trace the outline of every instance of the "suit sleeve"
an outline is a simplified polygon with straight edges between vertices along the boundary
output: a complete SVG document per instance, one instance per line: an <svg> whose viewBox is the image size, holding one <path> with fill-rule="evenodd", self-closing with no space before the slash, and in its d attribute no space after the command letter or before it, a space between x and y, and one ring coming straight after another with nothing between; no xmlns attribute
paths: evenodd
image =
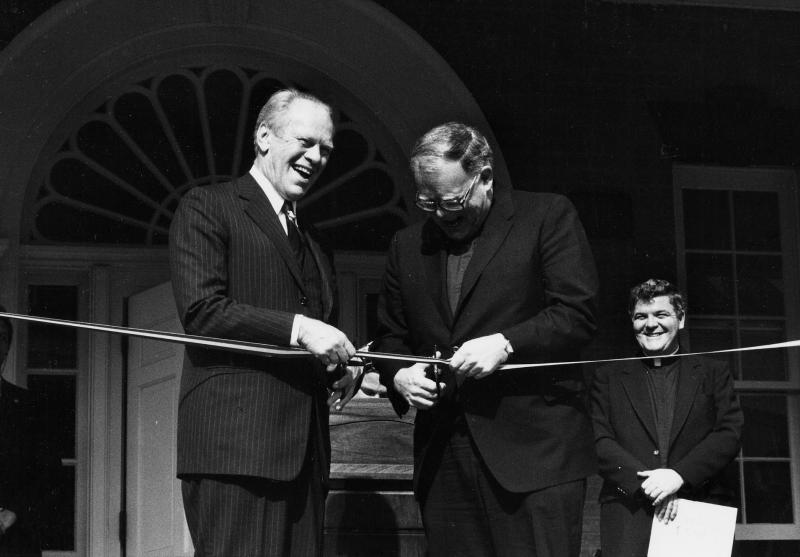
<svg viewBox="0 0 800 557"><path fill-rule="evenodd" d="M591 415L595 437L595 447L598 458L600 475L607 481L615 485L618 493L628 497L634 497L639 490L643 479L637 476L637 472L648 469L645 465L618 442L616 433L611 422L612 403L609 390L610 369L602 368L595 373L590 392Z"/></svg>
<svg viewBox="0 0 800 557"><path fill-rule="evenodd" d="M294 314L267 308L261 308L239 302L229 296L227 255L230 238L231 200L217 198L203 188L195 188L184 196L173 220L170 231L170 256L173 287L180 317L187 334L289 345ZM268 283L261 286L267 289Z"/></svg>
<svg viewBox="0 0 800 557"><path fill-rule="evenodd" d="M541 227L539 252L544 290L544 309L526 320L500 331L511 343L517 357L531 357L538 358L565 353L588 342L595 334L594 300L599 286L593 257L586 236L575 209L565 197L557 196L552 204L546 211Z"/></svg>
<svg viewBox="0 0 800 557"><path fill-rule="evenodd" d="M733 381L727 365L715 361L711 367L711 376L716 418L713 429L679 461L672 463L672 468L692 487L699 487L719 473L737 454L740 444L741 429L743 424L743 414L733 387Z"/></svg>

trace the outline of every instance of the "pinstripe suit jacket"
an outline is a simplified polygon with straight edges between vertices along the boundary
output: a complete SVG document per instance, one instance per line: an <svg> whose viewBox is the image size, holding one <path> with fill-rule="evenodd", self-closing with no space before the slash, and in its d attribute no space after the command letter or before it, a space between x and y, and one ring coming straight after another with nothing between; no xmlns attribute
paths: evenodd
<svg viewBox="0 0 800 557"><path fill-rule="evenodd" d="M307 302L300 269L278 218L256 181L248 174L230 183L196 188L184 195L170 229L170 256L173 287L181 321L187 333L289 346L294 314L305 313ZM324 368L314 359L272 359L218 350L187 346L181 385L178 421L178 475L199 474L244 475L286 481L297 476L303 463L311 427L317 427L329 454L328 426ZM331 320L335 306L333 275L330 261L313 238L307 235L308 245L321 274L324 319Z"/></svg>

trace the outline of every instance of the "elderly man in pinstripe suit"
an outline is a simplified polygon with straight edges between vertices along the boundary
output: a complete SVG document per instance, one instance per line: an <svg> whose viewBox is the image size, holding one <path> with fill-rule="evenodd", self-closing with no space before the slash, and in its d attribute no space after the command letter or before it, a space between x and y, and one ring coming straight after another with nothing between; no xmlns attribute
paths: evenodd
<svg viewBox="0 0 800 557"><path fill-rule="evenodd" d="M335 392L330 398L343 404L352 396L353 376L349 373L335 382L332 373L356 352L346 335L332 325L336 307L334 277L330 260L313 236L296 223L294 206L321 174L333 149L334 122L331 108L310 94L286 89L273 94L259 113L254 136L256 156L250 173L229 183L196 188L185 194L173 221L170 234L170 254L174 291L182 323L189 334L304 347L316 358L272 359L188 346L181 384L178 424L178 475L182 479L184 506L197 556L321 555L325 485L328 475L330 449L327 408L328 386Z"/></svg>

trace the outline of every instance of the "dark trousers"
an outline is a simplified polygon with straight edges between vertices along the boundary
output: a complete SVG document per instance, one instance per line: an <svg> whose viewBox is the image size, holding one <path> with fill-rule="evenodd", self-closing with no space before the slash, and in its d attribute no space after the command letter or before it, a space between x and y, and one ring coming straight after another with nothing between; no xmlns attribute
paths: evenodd
<svg viewBox="0 0 800 557"><path fill-rule="evenodd" d="M260 478L233 476L191 476L182 481L182 491L187 521L195 549L195 557L270 557L274 556L321 557L323 544L324 506L325 495L322 479L321 460L317 451L310 450L302 471L294 481L281 482Z"/></svg>
<svg viewBox="0 0 800 557"><path fill-rule="evenodd" d="M440 461L431 465L433 476L421 505L422 516L427 538L429 555L433 557L467 556L528 557L578 557L580 552L583 509L585 494L585 480L578 480L528 493L515 493L507 491L496 482L482 461L465 427L456 428L446 441Z"/></svg>
<svg viewBox="0 0 800 557"><path fill-rule="evenodd" d="M648 550L653 517L653 506L648 502L619 499L601 503L601 545L603 557L646 557Z"/></svg>

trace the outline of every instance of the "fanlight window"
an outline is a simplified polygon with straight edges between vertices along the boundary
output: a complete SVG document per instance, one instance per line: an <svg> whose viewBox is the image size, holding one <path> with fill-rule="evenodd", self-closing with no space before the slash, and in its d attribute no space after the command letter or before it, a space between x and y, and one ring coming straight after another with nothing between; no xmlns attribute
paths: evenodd
<svg viewBox="0 0 800 557"><path fill-rule="evenodd" d="M224 181L247 172L253 161L252 131L259 107L274 90L290 85L265 74L240 68L185 69L133 84L85 115L57 152L47 158L48 167L35 201L27 239L33 243L164 245L167 241L169 225L180 198L190 188ZM403 171L392 167L358 121L340 112L334 154L319 181L300 204L300 214L324 233L338 250L385 250L393 232L404 225L408 216L397 182Z"/></svg>

